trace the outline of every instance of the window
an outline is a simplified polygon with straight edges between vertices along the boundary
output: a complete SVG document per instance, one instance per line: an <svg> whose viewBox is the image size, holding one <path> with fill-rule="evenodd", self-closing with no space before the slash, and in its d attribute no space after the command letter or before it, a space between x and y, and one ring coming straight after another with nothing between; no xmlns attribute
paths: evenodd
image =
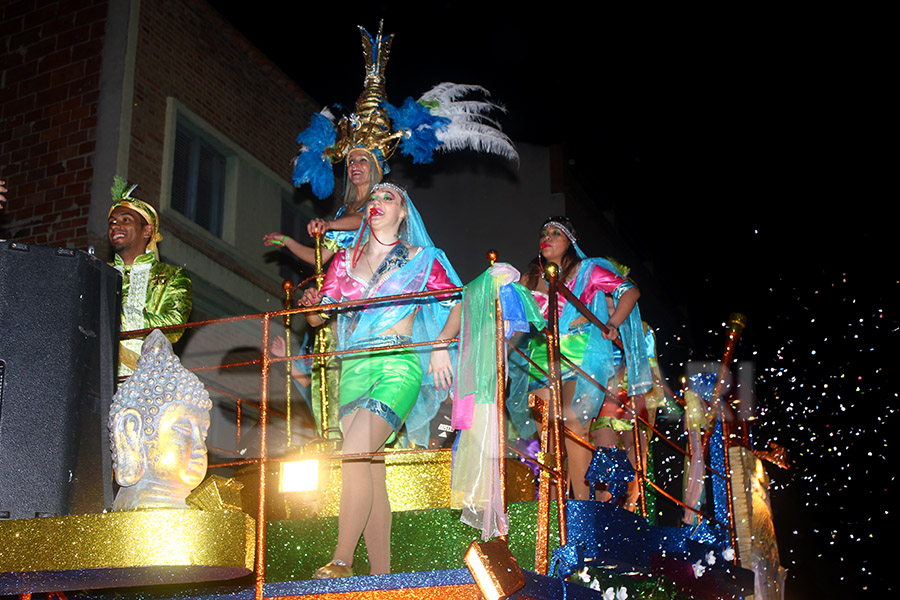
<svg viewBox="0 0 900 600"><path fill-rule="evenodd" d="M222 237L225 189L226 158L198 135L179 122L176 127L176 133L171 198L170 202L173 209L184 215L217 237Z"/></svg>

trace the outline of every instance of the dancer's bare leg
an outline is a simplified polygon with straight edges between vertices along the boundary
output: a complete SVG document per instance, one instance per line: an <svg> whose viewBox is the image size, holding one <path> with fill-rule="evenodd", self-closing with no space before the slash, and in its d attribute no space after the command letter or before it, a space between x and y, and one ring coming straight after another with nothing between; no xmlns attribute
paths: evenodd
<svg viewBox="0 0 900 600"><path fill-rule="evenodd" d="M565 443L568 465L568 476L571 484L573 495L576 500L589 500L589 487L585 479L586 473L592 457L592 451L570 437L566 436ZM576 435L585 440L589 438L588 424L583 425L572 409L572 405L576 381L568 381L563 383L563 416L565 426Z"/></svg>
<svg viewBox="0 0 900 600"><path fill-rule="evenodd" d="M371 465L371 470L373 485L373 504L363 533L369 559L371 574L390 574L391 530L392 515L386 487L386 467L382 456L381 460L375 459Z"/></svg>
<svg viewBox="0 0 900 600"><path fill-rule="evenodd" d="M589 499L589 487L584 479L592 456L591 450L583 446L576 441L568 437L562 429L559 434L564 438L567 458L567 465L568 483L572 488L574 498L580 500ZM563 383L563 424L583 439L588 440L588 426L581 424L571 407L575 386L575 381L568 381ZM532 392L546 402L549 402L550 392L548 388L543 388ZM550 452L556 452L551 435L550 444Z"/></svg>
<svg viewBox="0 0 900 600"><path fill-rule="evenodd" d="M365 529L368 549L369 527L374 505L378 504L377 524L373 522L371 535L376 535L375 530L386 525L388 532L381 535L388 540L388 555L389 547L390 510L388 505L388 518L384 518L383 512L386 499L386 484L383 457L378 457L381 466L373 468L373 457L356 458L342 461L342 489L340 505L338 543L333 557L351 567L354 553L360 537ZM364 409L357 409L342 420L343 438L342 454L350 454L376 452L383 449L384 443L392 432L392 428L384 419ZM376 483L373 471L380 475L380 481ZM370 550L370 562L374 559ZM377 561L381 561L383 557L377 557ZM389 557L386 563L389 569Z"/></svg>
<svg viewBox="0 0 900 600"><path fill-rule="evenodd" d="M622 445L625 450L633 468L637 471L638 465L636 455L636 448L633 430L628 431L619 431L618 435ZM628 511L635 512L640 491L636 473L634 479L628 483L626 495L623 506ZM641 442L643 447L646 441L646 435L642 434Z"/></svg>

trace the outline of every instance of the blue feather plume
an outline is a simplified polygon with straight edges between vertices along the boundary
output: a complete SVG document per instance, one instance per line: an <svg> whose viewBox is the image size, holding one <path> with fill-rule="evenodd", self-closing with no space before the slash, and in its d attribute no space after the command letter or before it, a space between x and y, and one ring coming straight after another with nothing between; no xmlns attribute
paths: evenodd
<svg viewBox="0 0 900 600"><path fill-rule="evenodd" d="M394 130L404 132L400 144L401 154L412 157L414 164L426 164L432 162L434 150L443 143L437 137L437 132L446 129L451 122L449 118L435 115L425 106L408 97L400 108L385 102L384 107L390 118Z"/></svg>
<svg viewBox="0 0 900 600"><path fill-rule="evenodd" d="M300 154L295 158L294 165L293 182L294 186L299 187L306 183L310 183L313 192L318 198L323 199L331 195L334 188L334 174L331 164L323 155L323 151L335 143L336 133L333 125L330 119L322 113L317 113L312 116L310 126L297 136L297 141L301 146Z"/></svg>

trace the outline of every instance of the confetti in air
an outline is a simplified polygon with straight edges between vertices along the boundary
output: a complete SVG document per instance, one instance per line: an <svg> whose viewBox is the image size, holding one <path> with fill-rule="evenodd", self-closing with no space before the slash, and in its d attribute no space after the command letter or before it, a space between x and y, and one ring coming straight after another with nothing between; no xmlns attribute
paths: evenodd
<svg viewBox="0 0 900 600"><path fill-rule="evenodd" d="M900 326L898 322L897 281L874 287L864 278L847 273L822 272L799 283L784 279L769 283L764 312L749 313L750 323L741 340L737 359L753 363L755 372L753 396L756 418L753 428L753 449L764 450L770 441L787 450L791 467L786 470L767 464L781 563L788 571L787 591L790 598L791 578L803 573L813 580L825 572L833 575L844 594L895 590L886 548L892 546L897 495L895 434L900 390L894 375ZM713 339L705 356L688 349L688 361L716 357L715 344L724 344L723 328L716 326L705 335ZM660 339L660 359L678 355L677 349L687 347L680 334ZM669 456L657 462L657 473L671 471L679 479L682 458ZM665 366L670 384L683 374L685 359ZM702 576L702 564L694 565L695 575Z"/></svg>

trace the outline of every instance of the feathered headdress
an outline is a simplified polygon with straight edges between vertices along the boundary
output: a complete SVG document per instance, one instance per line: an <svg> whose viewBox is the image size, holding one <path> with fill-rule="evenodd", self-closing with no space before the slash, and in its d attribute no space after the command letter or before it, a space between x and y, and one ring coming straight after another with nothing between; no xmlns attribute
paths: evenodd
<svg viewBox="0 0 900 600"><path fill-rule="evenodd" d="M414 164L432 163L434 151L448 152L464 149L494 153L518 162L518 155L512 142L502 131L497 121L489 116L495 110L504 111L503 107L488 100L490 93L481 86L446 83L439 84L416 100L408 97L399 108L387 102L384 73L394 35L383 36L383 20L374 39L361 25L360 27L366 70L364 89L357 101L355 112L342 118L335 127L333 114L325 110L313 116L310 126L299 135L300 153L295 160L293 182L297 187L309 182L316 197L324 198L330 195L334 186L334 176L331 165L344 159L353 149L362 148L370 152L377 162L382 173L389 173L387 161L399 146L401 154L412 157ZM465 98L471 94L479 94L481 99Z"/></svg>

